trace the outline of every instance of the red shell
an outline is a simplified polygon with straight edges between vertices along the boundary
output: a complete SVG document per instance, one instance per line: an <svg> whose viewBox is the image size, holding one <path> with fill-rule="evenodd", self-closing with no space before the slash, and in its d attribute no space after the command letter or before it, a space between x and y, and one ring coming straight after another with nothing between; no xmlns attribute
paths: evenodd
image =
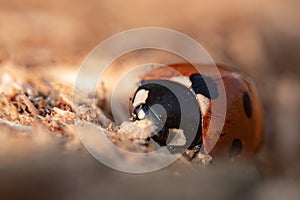
<svg viewBox="0 0 300 200"><path fill-rule="evenodd" d="M263 119L262 108L256 88L252 80L245 75L237 71L224 66L218 65L217 69L210 66L202 65L199 69L201 74L212 78L217 87L220 88L222 83L224 84L227 103L227 105L219 98L210 99L210 101L214 101L217 111L223 107L227 106L225 121L222 132L208 132L208 126L212 120L216 123L222 123L218 116L212 117L211 112L211 106L208 106L207 112L202 114L202 136L204 148L205 151L213 156L251 156L258 152L261 146L263 139ZM190 75L199 73L191 64L175 64L168 67L163 67L157 68L147 73L143 78L144 80L161 79L167 79L178 75L178 73L184 76L190 77ZM220 136L215 146L213 141L219 136Z"/></svg>

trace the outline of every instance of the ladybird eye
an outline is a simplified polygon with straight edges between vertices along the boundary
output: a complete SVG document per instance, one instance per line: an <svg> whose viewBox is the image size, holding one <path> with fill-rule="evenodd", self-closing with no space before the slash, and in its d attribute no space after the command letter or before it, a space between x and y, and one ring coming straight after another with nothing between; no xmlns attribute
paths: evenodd
<svg viewBox="0 0 300 200"><path fill-rule="evenodd" d="M133 112L134 116L134 120L141 120L145 118L148 113L146 108L142 105L140 105L136 107Z"/></svg>
<svg viewBox="0 0 300 200"><path fill-rule="evenodd" d="M240 139L234 139L232 143L232 145L229 152L229 156L230 158L234 158L240 155L242 151L243 145L242 147L242 143Z"/></svg>
<svg viewBox="0 0 300 200"><path fill-rule="evenodd" d="M247 117L250 118L251 118L252 114L252 106L250 98L248 93L246 92L244 92L243 97L243 104L244 110L246 114Z"/></svg>

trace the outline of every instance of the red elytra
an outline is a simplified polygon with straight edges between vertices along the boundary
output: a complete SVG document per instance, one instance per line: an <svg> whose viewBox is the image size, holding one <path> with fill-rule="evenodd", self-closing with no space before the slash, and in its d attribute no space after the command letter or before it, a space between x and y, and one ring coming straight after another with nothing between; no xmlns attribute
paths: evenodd
<svg viewBox="0 0 300 200"><path fill-rule="evenodd" d="M261 102L256 88L253 82L248 76L226 66L218 65L217 69L210 66L202 65L196 69L190 64L174 64L167 67L162 67L156 68L145 74L141 80L156 80L163 79L173 81L174 77L182 76L191 80L193 89L201 111L201 126L202 130L201 137L201 144L204 148L205 152L213 156L227 156L232 157L243 156L254 156L259 150L263 140L263 118ZM208 127L218 125L223 122L221 117L218 117L218 110L221 111L226 105L226 115L223 128L220 132L214 131L214 127ZM208 83L217 89L215 94L213 90L207 91L203 86ZM218 95L221 91L224 84L226 102ZM214 114L212 114L212 103L214 106ZM203 85L203 76L207 80Z"/></svg>

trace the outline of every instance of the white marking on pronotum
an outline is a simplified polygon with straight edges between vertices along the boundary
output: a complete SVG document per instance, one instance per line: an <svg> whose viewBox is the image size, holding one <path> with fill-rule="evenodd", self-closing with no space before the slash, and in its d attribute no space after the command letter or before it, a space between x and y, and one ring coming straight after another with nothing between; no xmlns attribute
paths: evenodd
<svg viewBox="0 0 300 200"><path fill-rule="evenodd" d="M206 115L208 111L210 104L210 100L208 98L201 94L197 94L197 98L200 105L200 108L202 115Z"/></svg>
<svg viewBox="0 0 300 200"><path fill-rule="evenodd" d="M169 145L178 146L182 146L186 144L186 138L184 134L184 131L181 129L169 129L169 132L168 137L166 143Z"/></svg>
<svg viewBox="0 0 300 200"><path fill-rule="evenodd" d="M183 76L175 76L170 79L170 80L181 84L187 87L188 88L190 88L192 85L192 83L187 77Z"/></svg>
<svg viewBox="0 0 300 200"><path fill-rule="evenodd" d="M145 104L148 97L149 91L144 89L139 90L136 94L132 105L134 106L132 107L136 107L142 104Z"/></svg>

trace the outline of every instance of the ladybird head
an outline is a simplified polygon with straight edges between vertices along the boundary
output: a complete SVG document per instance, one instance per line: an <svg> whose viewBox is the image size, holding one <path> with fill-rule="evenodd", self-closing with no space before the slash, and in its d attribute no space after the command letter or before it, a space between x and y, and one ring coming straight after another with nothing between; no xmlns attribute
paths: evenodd
<svg viewBox="0 0 300 200"><path fill-rule="evenodd" d="M196 96L192 89L184 85L177 82L165 79L157 79L153 80L144 80L140 82L140 85L133 96L131 104L133 119L136 120L150 119L155 127L156 133L152 138L154 141L163 146L167 146L182 149L193 147L201 143L202 128L201 125L201 114ZM178 136L180 135L178 140Z"/></svg>

